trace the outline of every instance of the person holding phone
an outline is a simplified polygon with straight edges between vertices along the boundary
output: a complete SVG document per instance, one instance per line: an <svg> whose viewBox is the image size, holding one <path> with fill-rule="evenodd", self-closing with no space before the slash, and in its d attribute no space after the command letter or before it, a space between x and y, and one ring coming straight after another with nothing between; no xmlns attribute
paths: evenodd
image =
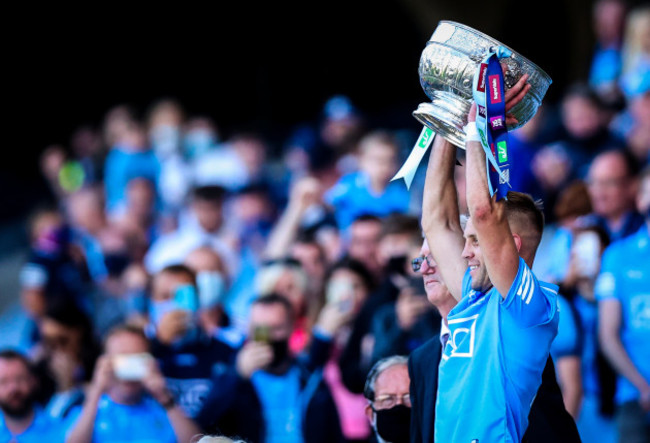
<svg viewBox="0 0 650 443"><path fill-rule="evenodd" d="M309 355L293 355L290 351L289 342L294 326L295 316L291 303L282 295L272 294L255 299L250 310L250 334L248 340L238 353L235 364L215 376L212 389L196 419L205 432L218 432L228 435L236 435L248 441L302 441L306 443L339 442L341 437L339 418L329 389L323 379L322 365L327 358L330 342L325 340L313 339L310 345ZM329 309L318 324L331 336L340 326L342 317Z"/></svg>
<svg viewBox="0 0 650 443"><path fill-rule="evenodd" d="M172 442L188 442L201 431L194 422L188 418L175 401L156 362L149 353L149 342L140 329L130 326L118 326L107 335L104 348L104 354L98 359L92 381L82 408L77 411L78 416L66 439L66 443L76 443L114 441L147 441Z"/></svg>
<svg viewBox="0 0 650 443"><path fill-rule="evenodd" d="M185 265L174 265L165 268L154 276L152 280L147 332L152 338L152 353L159 363L162 372L175 399L188 416L195 417L213 384L211 379L213 372L231 363L235 355L235 349L215 336L209 334L200 326L199 311L201 303L195 283L195 274Z"/></svg>

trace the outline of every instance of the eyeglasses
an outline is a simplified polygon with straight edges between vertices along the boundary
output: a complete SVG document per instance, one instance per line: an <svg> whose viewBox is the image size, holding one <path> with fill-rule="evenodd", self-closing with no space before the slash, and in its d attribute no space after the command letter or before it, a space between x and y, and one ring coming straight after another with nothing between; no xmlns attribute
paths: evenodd
<svg viewBox="0 0 650 443"><path fill-rule="evenodd" d="M424 261L426 260L427 264L430 268L435 266L433 261L433 257L430 253L429 255L417 257L417 258L412 259L411 264L413 272L419 272Z"/></svg>
<svg viewBox="0 0 650 443"><path fill-rule="evenodd" d="M389 409L393 407L398 403L398 399L401 399L401 404L407 407L411 407L410 394L405 394L401 396L395 395L384 395L376 398L372 403L373 409L376 410L382 410Z"/></svg>

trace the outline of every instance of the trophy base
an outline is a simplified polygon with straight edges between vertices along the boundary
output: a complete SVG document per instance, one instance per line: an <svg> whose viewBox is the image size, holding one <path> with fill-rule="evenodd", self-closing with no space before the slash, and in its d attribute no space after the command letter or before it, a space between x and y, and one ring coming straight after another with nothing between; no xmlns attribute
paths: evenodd
<svg viewBox="0 0 650 443"><path fill-rule="evenodd" d="M466 136L462 128L467 124L467 116L472 103L450 92L444 92L440 91L432 94L433 98L431 103L421 103L413 114L418 121L429 128L437 134L443 137L453 144L465 150L465 144Z"/></svg>

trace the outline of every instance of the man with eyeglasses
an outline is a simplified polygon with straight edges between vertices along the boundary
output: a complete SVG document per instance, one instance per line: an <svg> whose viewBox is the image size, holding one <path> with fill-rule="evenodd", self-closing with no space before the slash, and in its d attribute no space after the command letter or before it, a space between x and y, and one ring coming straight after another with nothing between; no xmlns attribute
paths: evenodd
<svg viewBox="0 0 650 443"><path fill-rule="evenodd" d="M446 323L447 315L457 303L443 282L437 265L431 254L426 238L420 251L422 255L412 260L411 264L414 272L419 272L423 278L427 299L439 312L443 319L440 333L412 352L409 357L408 368L410 381L411 421L410 435L412 443L431 443L434 439L435 406L438 386L438 371L431 368L437 368L441 359L441 352L449 338L449 328ZM533 402L529 415L529 424L522 441L527 442L579 442L580 438L575 423L565 408L561 392L556 379L555 370L552 360L549 356L542 377L542 382Z"/></svg>
<svg viewBox="0 0 650 443"><path fill-rule="evenodd" d="M366 408L366 414L374 430L378 443L409 443L410 439L411 402L409 390L410 381L407 366L408 357L396 355L379 360L372 368L367 377L364 390L364 395L368 401Z"/></svg>

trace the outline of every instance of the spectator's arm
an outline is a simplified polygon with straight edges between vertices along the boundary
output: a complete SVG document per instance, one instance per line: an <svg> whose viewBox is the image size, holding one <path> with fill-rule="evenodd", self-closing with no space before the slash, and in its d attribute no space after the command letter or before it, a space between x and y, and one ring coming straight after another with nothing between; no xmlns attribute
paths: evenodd
<svg viewBox="0 0 650 443"><path fill-rule="evenodd" d="M519 258L518 247L511 231L507 220L504 201L497 202L495 196L491 198L486 175L486 160L482 145L479 141L469 140L466 145L466 178L467 202L472 222L475 228L490 280L493 285L505 300L517 275L519 267ZM526 82L529 76L525 75L505 94L506 110L510 109L523 99L530 87ZM476 104L473 104L467 119L472 123L476 121Z"/></svg>
<svg viewBox="0 0 650 443"><path fill-rule="evenodd" d="M621 375L630 381L639 391L641 395L641 401L650 401L650 383L640 373L630 358L623 345L620 339L620 331L622 318L621 305L617 299L609 298L598 301L599 315L599 337L603 352L615 370Z"/></svg>
<svg viewBox="0 0 650 443"><path fill-rule="evenodd" d="M81 412L74 426L71 430L66 439L66 443L91 443L94 429L94 425L97 411L98 403L102 393L96 390L91 388L86 396Z"/></svg>
<svg viewBox="0 0 650 443"><path fill-rule="evenodd" d="M462 229L460 223L460 215L457 191L454 179L454 170L456 158L456 147L441 136L435 136L426 174L422 206L422 227L430 249L445 282L452 295L459 301L462 296L462 282L464 273L467 267L466 263L462 256L464 242Z"/></svg>
<svg viewBox="0 0 650 443"><path fill-rule="evenodd" d="M167 388L166 382L155 361L150 361L150 370L148 376L143 379L143 384L145 388L158 403L165 408L168 418L176 436L178 442L183 443L189 442L195 436L200 433L199 427L189 418L185 414L174 401L172 395Z"/></svg>
<svg viewBox="0 0 650 443"><path fill-rule="evenodd" d="M67 436L66 443L90 443L92 439L99 400L106 389L112 378L112 367L110 359L106 356L100 356L97 362L92 382L88 391L79 417L76 423Z"/></svg>
<svg viewBox="0 0 650 443"><path fill-rule="evenodd" d="M167 409L167 416L170 421L172 427L179 443L188 443L193 440L191 439L202 432L195 422L186 416L179 406L175 405Z"/></svg>
<svg viewBox="0 0 650 443"><path fill-rule="evenodd" d="M581 372L581 357L574 355L567 355L557 359L557 369L559 381L566 410L570 413L575 420L579 413L583 395Z"/></svg>
<svg viewBox="0 0 650 443"><path fill-rule="evenodd" d="M290 246L294 239L299 228L302 217L305 211L309 206L317 201L320 190L320 184L316 178L306 177L296 183L293 188L291 194L287 207L270 234L264 254L266 259L273 259L286 256Z"/></svg>

